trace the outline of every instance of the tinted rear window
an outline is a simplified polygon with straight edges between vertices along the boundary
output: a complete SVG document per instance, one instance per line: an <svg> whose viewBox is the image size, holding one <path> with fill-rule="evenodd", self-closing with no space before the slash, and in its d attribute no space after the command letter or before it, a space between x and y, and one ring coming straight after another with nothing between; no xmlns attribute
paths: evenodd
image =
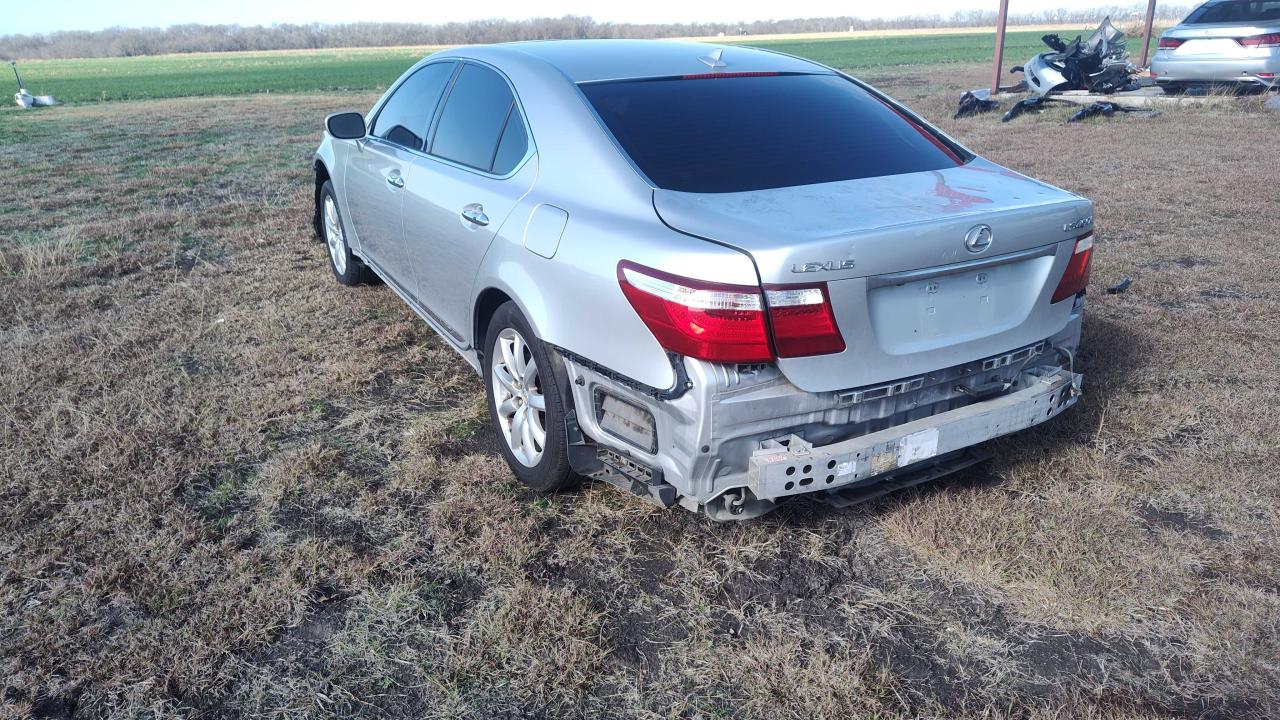
<svg viewBox="0 0 1280 720"><path fill-rule="evenodd" d="M851 81L835 75L782 75L778 76L628 81L584 84L581 89L634 163L660 188L688 192L736 192L937 170L957 165L957 161L938 142Z"/></svg>
<svg viewBox="0 0 1280 720"><path fill-rule="evenodd" d="M1248 23L1265 23L1280 20L1280 0L1244 0L1203 6L1192 12L1183 23L1187 24Z"/></svg>
<svg viewBox="0 0 1280 720"><path fill-rule="evenodd" d="M500 137L512 107L514 98L505 80L492 71L476 65L466 64L461 71L446 101L432 143L430 153L462 164L488 171L492 166Z"/></svg>

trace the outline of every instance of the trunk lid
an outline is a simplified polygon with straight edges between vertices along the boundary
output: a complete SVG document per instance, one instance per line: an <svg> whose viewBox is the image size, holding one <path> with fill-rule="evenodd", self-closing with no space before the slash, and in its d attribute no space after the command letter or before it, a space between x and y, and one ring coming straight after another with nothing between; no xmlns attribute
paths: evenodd
<svg viewBox="0 0 1280 720"><path fill-rule="evenodd" d="M1162 37L1175 39L1183 41L1177 48L1166 48L1161 50L1168 56L1181 59L1185 58L1208 57L1225 59L1254 57L1260 55L1264 56L1268 54L1268 48L1252 48L1241 45L1239 40L1247 37L1280 32L1280 25L1268 24L1236 23L1197 24L1178 26L1166 32Z"/></svg>
<svg viewBox="0 0 1280 720"><path fill-rule="evenodd" d="M658 215L674 229L741 250L753 257L763 285L826 282L846 348L844 353L778 360L779 369L798 387L811 391L842 390L900 379L996 355L1046 339L1067 324L1072 302L1049 303L1077 237L1092 228L1092 206L1087 200L977 158L966 165L944 170L748 192L697 194L655 190L654 203ZM991 227L991 244L979 253L966 249L965 236L979 224Z"/></svg>

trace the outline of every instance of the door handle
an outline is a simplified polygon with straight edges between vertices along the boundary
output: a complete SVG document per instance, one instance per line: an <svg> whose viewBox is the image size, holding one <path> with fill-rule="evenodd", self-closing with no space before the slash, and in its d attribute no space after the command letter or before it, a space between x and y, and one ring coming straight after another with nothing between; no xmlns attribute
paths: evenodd
<svg viewBox="0 0 1280 720"><path fill-rule="evenodd" d="M386 176L386 181L392 186L398 188L403 188L405 184L403 177L397 171Z"/></svg>
<svg viewBox="0 0 1280 720"><path fill-rule="evenodd" d="M484 213L482 204L474 203L464 207L461 212L461 216L470 223L480 226L487 226L489 223L489 217Z"/></svg>

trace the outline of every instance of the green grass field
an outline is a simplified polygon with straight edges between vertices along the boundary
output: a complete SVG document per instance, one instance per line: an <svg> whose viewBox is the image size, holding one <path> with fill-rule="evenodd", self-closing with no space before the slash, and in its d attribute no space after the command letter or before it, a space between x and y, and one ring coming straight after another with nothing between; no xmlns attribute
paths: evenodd
<svg viewBox="0 0 1280 720"><path fill-rule="evenodd" d="M69 103L193 96L213 96L249 93L288 93L383 89L430 48L367 49L199 54L118 58L39 60L21 62L20 67L29 90L35 94L51 94ZM995 37L990 33L957 34L803 40L761 40L751 44L807 57L831 66L856 71L893 66L909 66L990 61ZM1006 42L1006 65L1018 64L1042 48L1039 31L1010 32Z"/></svg>

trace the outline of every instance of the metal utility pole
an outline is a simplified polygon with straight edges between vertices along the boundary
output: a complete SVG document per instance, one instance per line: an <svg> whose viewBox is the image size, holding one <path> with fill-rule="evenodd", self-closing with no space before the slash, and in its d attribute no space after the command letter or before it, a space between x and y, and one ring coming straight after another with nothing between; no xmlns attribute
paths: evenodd
<svg viewBox="0 0 1280 720"><path fill-rule="evenodd" d="M1148 0L1148 5L1145 17L1144 32L1143 38L1144 42L1142 47L1140 65L1143 69L1148 67L1148 57L1153 26L1154 15L1156 4L1156 0Z"/></svg>
<svg viewBox="0 0 1280 720"><path fill-rule="evenodd" d="M999 92L999 88L1001 75L1008 11L1009 0L1000 0L996 31L996 41L990 93L993 97ZM1155 0L1150 0L1153 4Z"/></svg>

